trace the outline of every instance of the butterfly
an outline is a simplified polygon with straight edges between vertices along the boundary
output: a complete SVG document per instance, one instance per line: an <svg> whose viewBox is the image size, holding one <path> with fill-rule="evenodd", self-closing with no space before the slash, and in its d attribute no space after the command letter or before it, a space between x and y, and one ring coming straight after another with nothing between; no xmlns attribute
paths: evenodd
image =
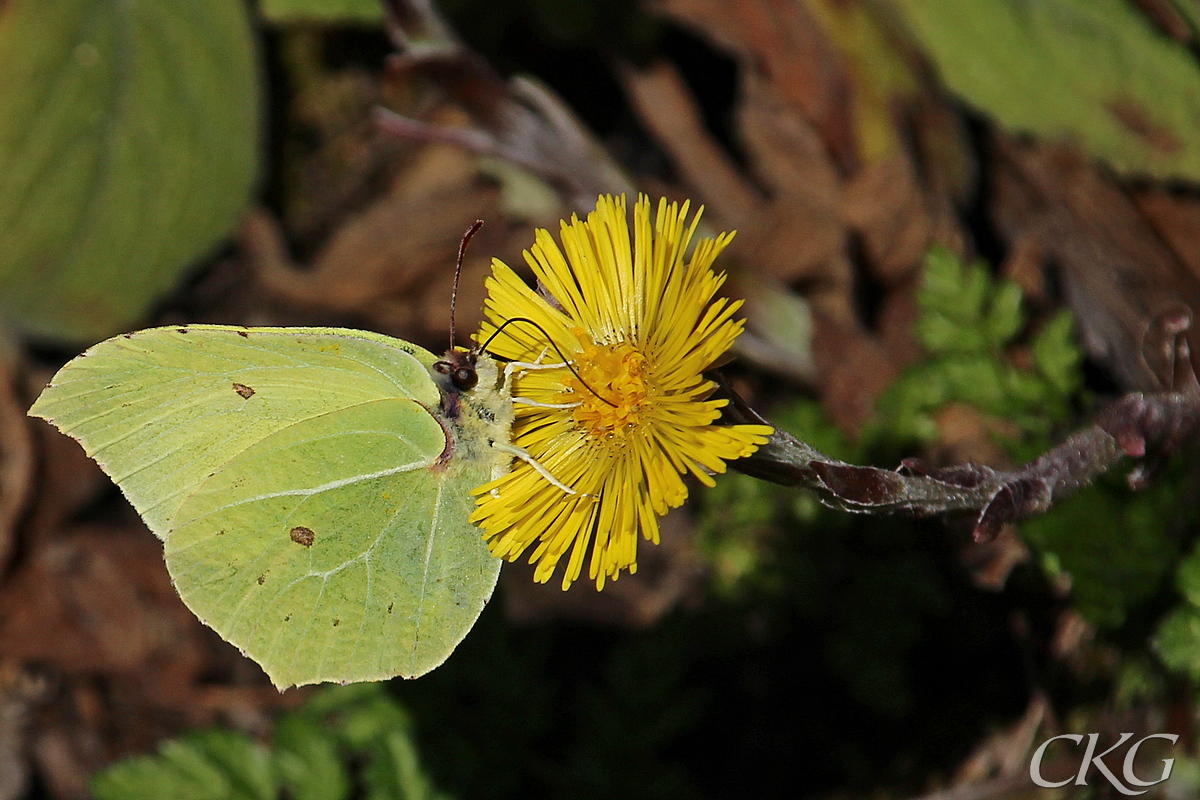
<svg viewBox="0 0 1200 800"><path fill-rule="evenodd" d="M486 353L453 349L441 360L420 347L376 333L336 328L248 328L214 325L191 325L134 331L99 343L62 367L29 411L77 439L122 491L163 544L166 565L179 595L197 617L259 664L276 686L416 677L441 664L469 630L493 592L500 565L468 518L475 504L470 490L507 472L513 411L503 371Z"/></svg>
<svg viewBox="0 0 1200 800"><path fill-rule="evenodd" d="M146 330L104 341L65 366L30 411L75 437L109 474L164 543L167 567L184 602L205 622L259 663L277 685L419 676L441 663L471 627L494 588L501 559L529 555L537 580L546 581L564 559L563 589L580 576L586 553L597 588L635 568L638 538L658 542L658 517L687 499L686 473L705 483L768 440L770 426L720 424L721 399L703 373L729 349L742 327L732 317L740 302L715 297L723 279L710 266L733 234L701 239L685 260L700 212L687 225L688 207L660 200L653 227L649 198L638 196L631 237L625 198L604 196L584 221L574 216L560 231L566 255L543 229L525 259L554 302L535 292L501 261L494 260L477 349L455 349L452 298L450 349L442 360L416 346L378 334L327 328L244 328L204 325ZM481 222L462 238L455 289L467 243Z"/></svg>

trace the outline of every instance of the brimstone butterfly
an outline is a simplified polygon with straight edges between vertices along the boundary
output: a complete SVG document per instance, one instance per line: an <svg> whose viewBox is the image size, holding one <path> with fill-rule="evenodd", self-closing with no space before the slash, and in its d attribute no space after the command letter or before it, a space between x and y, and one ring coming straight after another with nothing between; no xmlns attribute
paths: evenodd
<svg viewBox="0 0 1200 800"><path fill-rule="evenodd" d="M502 372L490 357L456 350L444 362L419 347L375 333L331 328L252 328L196 325L145 330L101 342L63 367L30 411L77 439L121 489L163 544L167 567L182 599L199 618L261 665L276 686L417 676L441 664L474 623L495 587L500 565L468 518L475 504L470 490L507 472L512 457L505 453L514 414Z"/></svg>

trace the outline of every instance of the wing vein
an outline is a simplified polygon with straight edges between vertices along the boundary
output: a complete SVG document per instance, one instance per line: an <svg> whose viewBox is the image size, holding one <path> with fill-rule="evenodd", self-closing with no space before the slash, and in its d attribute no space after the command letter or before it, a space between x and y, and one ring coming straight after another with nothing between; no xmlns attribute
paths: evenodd
<svg viewBox="0 0 1200 800"><path fill-rule="evenodd" d="M430 532L427 542L425 557L423 567L421 586L415 618L413 647L412 654L415 663L416 655L420 643L422 618L429 580L429 572L440 513L443 490L446 482L442 479L438 484L437 492L433 506Z"/></svg>

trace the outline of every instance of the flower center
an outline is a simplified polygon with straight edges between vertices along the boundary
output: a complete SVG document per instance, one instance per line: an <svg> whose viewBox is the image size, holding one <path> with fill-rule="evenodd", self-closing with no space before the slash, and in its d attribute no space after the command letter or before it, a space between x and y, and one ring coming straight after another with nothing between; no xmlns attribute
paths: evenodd
<svg viewBox="0 0 1200 800"><path fill-rule="evenodd" d="M574 360L574 366L580 377L570 374L565 381L567 389L560 396L563 402L578 402L572 413L575 423L596 438L611 439L637 427L641 416L648 407L651 391L646 378L646 356L627 343L621 342L614 344L587 344Z"/></svg>

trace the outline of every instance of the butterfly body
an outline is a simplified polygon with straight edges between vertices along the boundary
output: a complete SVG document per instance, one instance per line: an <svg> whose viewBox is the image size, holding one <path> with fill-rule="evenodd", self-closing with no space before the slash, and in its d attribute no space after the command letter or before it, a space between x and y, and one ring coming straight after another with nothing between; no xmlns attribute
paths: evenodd
<svg viewBox="0 0 1200 800"><path fill-rule="evenodd" d="M451 441L455 447L464 449L462 457L468 462L494 461L493 468L498 469L497 476L507 472L511 457L502 451L510 444L511 430L515 416L509 387L504 384L504 376L496 361L486 354L466 351L451 351L444 360L435 363L434 374L442 393L439 418L447 421L451 428ZM453 364L453 373L441 375L436 365L448 363L464 356L470 358L463 364ZM471 375L468 388L462 387L455 373L468 368Z"/></svg>
<svg viewBox="0 0 1200 800"><path fill-rule="evenodd" d="M420 675L441 663L471 627L495 586L499 565L467 518L475 503L469 490L506 472L511 458L491 444L507 445L513 412L496 363L485 355L478 356L478 385L464 391L436 369L437 357L421 348L379 334L330 328L249 328L199 325L146 330L101 342L63 368L31 410L78 440L115 481L163 544L168 569L183 600L201 619L259 663L277 686L328 681L356 681Z"/></svg>

